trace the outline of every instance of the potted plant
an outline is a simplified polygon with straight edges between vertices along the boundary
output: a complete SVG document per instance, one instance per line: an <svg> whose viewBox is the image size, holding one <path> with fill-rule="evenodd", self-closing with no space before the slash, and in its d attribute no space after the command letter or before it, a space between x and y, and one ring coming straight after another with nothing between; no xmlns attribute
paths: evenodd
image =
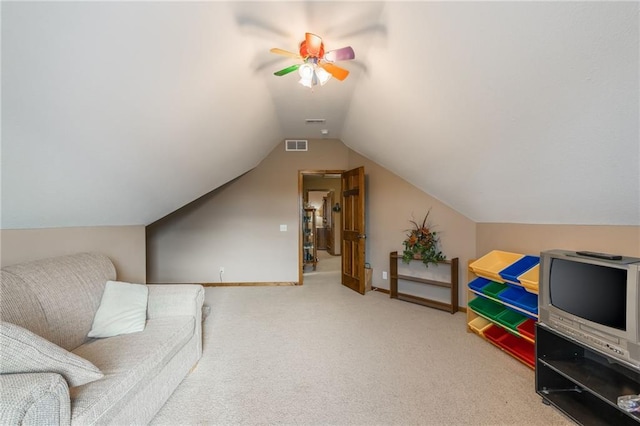
<svg viewBox="0 0 640 426"><path fill-rule="evenodd" d="M403 243L404 249L402 259L403 263L409 263L413 259L421 259L427 268L430 263L436 264L441 261L445 260L446 256L438 249L439 241L439 237L428 222L430 211L429 209L420 225L414 220L409 221L415 226L405 231L409 232Z"/></svg>

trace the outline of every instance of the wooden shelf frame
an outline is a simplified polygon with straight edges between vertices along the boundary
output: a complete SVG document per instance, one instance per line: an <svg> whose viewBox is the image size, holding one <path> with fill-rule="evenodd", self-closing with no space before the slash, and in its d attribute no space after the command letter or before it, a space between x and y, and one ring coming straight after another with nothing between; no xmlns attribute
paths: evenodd
<svg viewBox="0 0 640 426"><path fill-rule="evenodd" d="M390 298L393 298L430 307L454 313L459 310L458 297L459 271L458 267L459 265L458 258L438 262L438 264L445 264L450 265L451 270L450 275L450 281L441 281L407 275L398 274L398 260L403 258L395 251L390 253ZM448 288L450 289L450 302L445 302L402 293L398 292L398 280L409 281L429 285Z"/></svg>

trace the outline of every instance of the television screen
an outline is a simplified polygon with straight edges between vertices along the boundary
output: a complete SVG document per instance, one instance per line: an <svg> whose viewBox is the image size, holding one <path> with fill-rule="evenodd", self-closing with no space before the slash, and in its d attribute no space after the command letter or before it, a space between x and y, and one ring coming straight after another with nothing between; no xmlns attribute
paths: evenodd
<svg viewBox="0 0 640 426"><path fill-rule="evenodd" d="M621 330L626 330L626 278L627 270L561 259L552 259L549 281L550 299L552 305L569 313L593 322Z"/></svg>

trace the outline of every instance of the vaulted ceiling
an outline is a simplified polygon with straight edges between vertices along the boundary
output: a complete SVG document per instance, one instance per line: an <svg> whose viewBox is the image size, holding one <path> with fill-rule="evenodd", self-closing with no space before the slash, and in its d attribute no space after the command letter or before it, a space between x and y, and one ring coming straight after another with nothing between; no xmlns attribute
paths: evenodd
<svg viewBox="0 0 640 426"><path fill-rule="evenodd" d="M321 130L397 174L477 222L607 224L640 224L639 59L639 2L59 2L1 2L2 43L2 228L149 224L253 168L284 138L322 138ZM311 91L297 84L296 73L277 78L272 73L291 64L292 59L268 53L272 46L294 51L307 30L321 35L328 49L352 45L357 59L340 64L352 72L344 82L333 80ZM306 124L305 118L324 118L323 124Z"/></svg>

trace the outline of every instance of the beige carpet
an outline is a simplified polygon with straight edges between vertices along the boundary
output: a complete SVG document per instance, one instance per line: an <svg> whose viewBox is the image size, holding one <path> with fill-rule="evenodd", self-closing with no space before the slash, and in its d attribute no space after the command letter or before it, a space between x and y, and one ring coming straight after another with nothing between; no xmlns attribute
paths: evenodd
<svg viewBox="0 0 640 426"><path fill-rule="evenodd" d="M325 250L317 250L317 259L316 268L314 272L311 265L306 265L304 271L304 277L321 273L334 272L340 270L341 266L341 256L334 256L330 254Z"/></svg>
<svg viewBox="0 0 640 426"><path fill-rule="evenodd" d="M534 391L534 372L476 336L466 332L466 318L464 313L452 314L396 300L381 292L370 292L362 296L340 285L338 272L319 268L315 273L305 274L304 285L295 287L218 287L206 289L206 303L211 306L211 313L204 323L204 354L196 370L187 377L153 421L157 425L201 424L234 425L296 424L303 425L566 425L573 424L552 407L544 405Z"/></svg>

